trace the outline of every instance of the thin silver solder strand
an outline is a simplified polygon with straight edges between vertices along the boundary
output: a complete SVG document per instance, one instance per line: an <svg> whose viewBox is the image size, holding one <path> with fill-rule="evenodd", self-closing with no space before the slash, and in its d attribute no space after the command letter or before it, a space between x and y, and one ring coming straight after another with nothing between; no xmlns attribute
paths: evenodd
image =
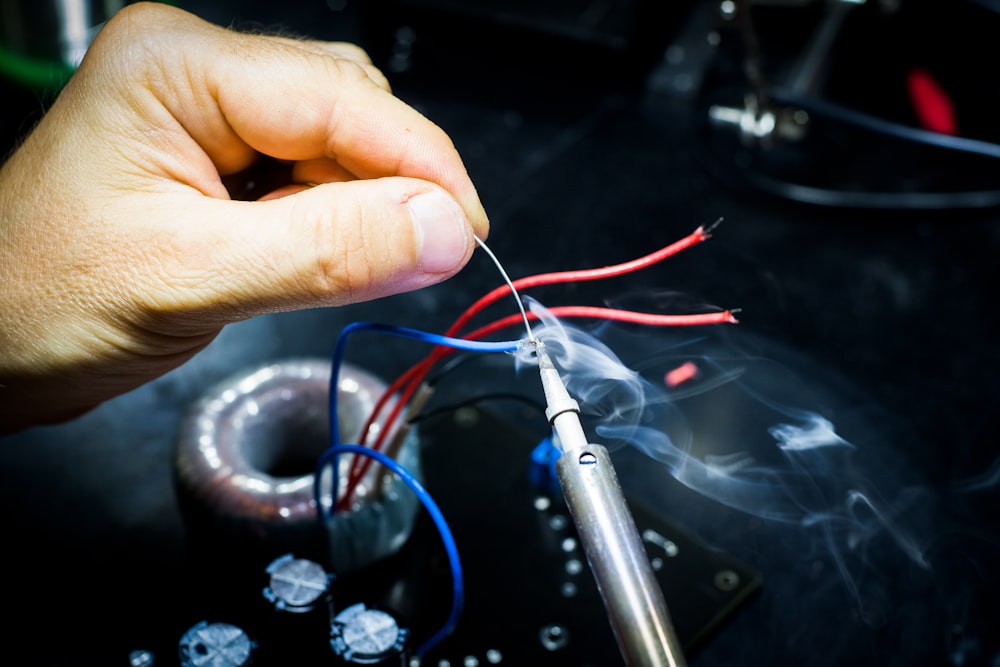
<svg viewBox="0 0 1000 667"><path fill-rule="evenodd" d="M510 289L516 301L526 329L528 342L535 342L523 302L512 281L493 251L478 236L474 235L475 240L480 247L484 250L496 266L503 279Z"/></svg>

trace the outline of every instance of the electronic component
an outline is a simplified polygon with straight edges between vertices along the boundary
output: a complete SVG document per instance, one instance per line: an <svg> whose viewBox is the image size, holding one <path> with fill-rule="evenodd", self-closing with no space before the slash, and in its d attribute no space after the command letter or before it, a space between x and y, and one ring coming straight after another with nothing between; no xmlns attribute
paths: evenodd
<svg viewBox="0 0 1000 667"><path fill-rule="evenodd" d="M532 483L544 494L551 495L559 493L559 485L555 467L555 463L559 456L559 449L554 436L543 439L531 452L529 472Z"/></svg>
<svg viewBox="0 0 1000 667"><path fill-rule="evenodd" d="M346 608L335 616L331 625L330 644L335 654L349 664L378 665L401 665L409 631L400 627L396 619L390 614L382 610L369 608L361 602Z"/></svg>
<svg viewBox="0 0 1000 667"><path fill-rule="evenodd" d="M250 665L257 645L242 628L227 623L202 621L190 628L182 637L179 644L179 657L181 667L243 667Z"/></svg>
<svg viewBox="0 0 1000 667"><path fill-rule="evenodd" d="M179 431L175 455L176 479L189 524L202 538L219 542L221 548L275 549L299 553L329 553L330 566L340 574L393 554L410 534L419 503L396 479L383 483L377 470L358 481L352 510L325 517L326 535L317 535L317 517L315 461L328 445L331 361L305 358L278 361L249 369L213 387L191 408ZM357 440L369 414L387 386L378 377L349 363L339 368L337 421L341 438L348 442ZM416 475L421 475L415 434L411 433L404 441L396 458ZM333 474L321 478L318 488L329 506ZM337 475L345 480L353 457L343 457Z"/></svg>
<svg viewBox="0 0 1000 667"><path fill-rule="evenodd" d="M298 613L310 612L328 599L332 578L319 563L307 559L295 558L291 553L274 560L266 570L270 577L269 585L263 590L263 595L277 610Z"/></svg>
<svg viewBox="0 0 1000 667"><path fill-rule="evenodd" d="M249 528L263 537L269 579L262 596L278 613L263 626L251 626L265 651L254 660L263 665L288 658L311 662L333 651L337 664L404 665L406 660L469 661L537 655L542 650L550 664L572 664L575 655L591 655L597 662L625 656L628 663L672 667L684 662L651 564L604 448L587 443L575 404L542 346L532 334L528 313L518 297L519 310L528 338L522 340L481 341L486 332L510 325L511 317L457 339L454 334L466 319L503 293L495 291L470 308L445 336L375 322L353 322L340 332L331 361L301 359L269 364L218 386L191 412L178 443L178 472L185 492L209 508L202 515L222 528ZM344 363L346 341L355 332L378 332L473 352L538 352L552 436L531 453L534 511L528 512L521 529L544 519L538 500L552 501L562 490L570 513L554 514L539 535L545 541L558 540L556 565L560 569L548 603L559 610L557 617L519 613L518 628L508 623L505 633L452 636L466 605L465 571L443 513L423 486L424 448L415 446L416 430L399 439L401 408L420 411L423 379L439 357L436 353L389 386L365 387L366 374ZM361 568L373 559L358 560L355 553L387 538L382 529L387 515L404 509L399 502L403 497L419 499L440 533L440 543L423 532L414 545L407 532L392 539L391 556L405 545L410 557L375 559L384 561L377 568ZM699 228L685 239L646 257L618 266L530 278L531 285L572 280L591 280L638 270L708 238L711 230ZM656 325L707 324L735 321L730 311L673 317L607 309L572 308L553 316L609 317ZM309 549L307 559L295 545L296 524L310 532L322 524L323 544L331 548L319 558ZM492 595L481 586L484 579L497 580L496 570L475 571L474 603L509 596L510 583ZM312 459L310 452L321 444L328 445L312 466L313 474L288 477L297 472L289 459ZM687 638L705 627L705 613L684 614L691 622L683 629ZM270 496L282 489L295 492L296 504L278 504L276 513ZM247 621L235 588L228 618ZM610 618L613 633L589 633L595 619ZM474 611L480 625L478 633L493 626L493 612ZM329 572L337 572L338 600L334 605ZM450 600L439 578L446 571L451 577ZM337 611L341 598L367 600ZM266 554L273 546L287 546L277 560ZM599 585L593 587L586 573L585 555ZM219 540L230 541L239 532L219 531ZM509 290L517 288L497 262ZM263 484L244 484L244 472ZM378 520L358 526L371 511ZM573 516L578 536L573 536L568 516ZM395 487L409 486L410 493L396 494ZM481 513L465 525L481 525ZM471 501L466 493L460 503L465 509ZM209 644L202 643L202 654L212 652ZM510 542L490 553L506 552Z"/></svg>

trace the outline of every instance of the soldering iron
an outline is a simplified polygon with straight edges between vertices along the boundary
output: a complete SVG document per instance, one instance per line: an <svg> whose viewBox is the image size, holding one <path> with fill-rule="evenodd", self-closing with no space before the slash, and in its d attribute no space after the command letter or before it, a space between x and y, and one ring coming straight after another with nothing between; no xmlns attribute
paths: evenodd
<svg viewBox="0 0 1000 667"><path fill-rule="evenodd" d="M555 468L570 513L573 519L608 615L618 647L627 665L647 667L683 667L686 663L669 616L668 608L647 556L606 447L588 442L581 423L579 404L572 398L542 343L534 340L546 405L546 416L556 433L560 451Z"/></svg>

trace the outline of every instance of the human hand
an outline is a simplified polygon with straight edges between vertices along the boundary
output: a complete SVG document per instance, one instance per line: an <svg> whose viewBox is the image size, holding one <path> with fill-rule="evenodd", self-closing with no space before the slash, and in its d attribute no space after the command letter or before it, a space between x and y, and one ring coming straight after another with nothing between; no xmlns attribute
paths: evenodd
<svg viewBox="0 0 1000 667"><path fill-rule="evenodd" d="M238 33L207 23L179 9L159 4L134 4L116 14L95 39L79 69L36 128L0 170L0 432L71 418L179 366L207 345L226 324L263 313L344 304L420 288L451 277L469 260L475 246L473 234L486 238L487 217L458 154L443 131L390 93L385 79L359 47ZM236 201L225 184L266 158L286 167L289 182L254 201Z"/></svg>

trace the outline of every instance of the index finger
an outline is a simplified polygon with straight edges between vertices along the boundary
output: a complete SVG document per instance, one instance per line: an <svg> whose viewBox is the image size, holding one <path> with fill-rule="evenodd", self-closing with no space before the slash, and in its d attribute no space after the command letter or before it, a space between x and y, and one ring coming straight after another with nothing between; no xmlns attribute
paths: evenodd
<svg viewBox="0 0 1000 667"><path fill-rule="evenodd" d="M465 210L477 234L484 238L488 230L487 216L454 144L441 128L385 89L357 57L338 57L336 48L302 47L284 40L237 33L211 24L175 8L155 3L127 6L113 20L126 13L155 12L155 17L144 17L159 26L156 33L141 40L157 71L146 79L154 96L216 165L232 164L233 155L245 155L246 148L286 161L332 159L359 178L412 177L436 183L452 194Z"/></svg>

